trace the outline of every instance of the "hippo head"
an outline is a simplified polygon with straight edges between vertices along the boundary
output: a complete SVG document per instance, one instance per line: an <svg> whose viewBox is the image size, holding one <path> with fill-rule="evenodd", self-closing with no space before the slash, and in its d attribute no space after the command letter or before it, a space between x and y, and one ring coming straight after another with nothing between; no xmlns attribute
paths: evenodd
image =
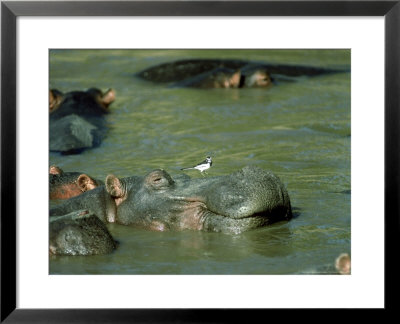
<svg viewBox="0 0 400 324"><path fill-rule="evenodd" d="M96 88L92 88L88 90L87 89L86 93L93 98L104 111L109 112L108 108L111 103L115 101L115 92L113 89L109 89L104 93L100 90Z"/></svg>
<svg viewBox="0 0 400 324"><path fill-rule="evenodd" d="M50 199L68 199L79 195L86 191L91 190L103 184L102 181L97 180L90 176L84 173L74 172L65 172L60 168L58 166L52 165L49 170L49 189Z"/></svg>
<svg viewBox="0 0 400 324"><path fill-rule="evenodd" d="M217 88L238 88L240 83L241 78L241 74L240 70L238 70L233 72L227 69L218 69L214 79L214 87Z"/></svg>
<svg viewBox="0 0 400 324"><path fill-rule="evenodd" d="M272 85L272 81L268 71L267 71L265 67L258 65L249 64L242 68L241 72L242 72L243 77L242 86L245 87L268 87Z"/></svg>
<svg viewBox="0 0 400 324"><path fill-rule="evenodd" d="M192 179L186 176L180 176L174 179L165 171L160 169L152 171L144 177L133 177L120 179L113 175L109 175L106 179L106 190L116 203L116 222L127 225L131 224L140 227L161 231L171 229L179 230L188 229L234 233L239 233L245 230L262 226L278 220L285 220L291 218L291 210L289 198L286 190L278 178L272 174L258 168L248 167L227 176Z"/></svg>
<svg viewBox="0 0 400 324"><path fill-rule="evenodd" d="M248 87L267 87L272 85L272 81L269 75L266 71L262 70L256 70L251 73L250 73L246 76L245 77L245 86Z"/></svg>
<svg viewBox="0 0 400 324"><path fill-rule="evenodd" d="M55 89L51 89L49 92L49 110L51 114L52 114L60 108L64 107L68 109L68 113L71 113L71 109L74 110L82 110L82 107L85 107L85 110L89 111L107 113L109 112L108 108L111 103L115 100L115 92L113 89L109 89L104 93L100 90L96 88L92 88L86 91L73 91L65 94Z"/></svg>
<svg viewBox="0 0 400 324"><path fill-rule="evenodd" d="M229 85L226 87L231 88L238 88L240 83L241 77L241 73L239 69L238 71L236 71L230 76L229 81Z"/></svg>

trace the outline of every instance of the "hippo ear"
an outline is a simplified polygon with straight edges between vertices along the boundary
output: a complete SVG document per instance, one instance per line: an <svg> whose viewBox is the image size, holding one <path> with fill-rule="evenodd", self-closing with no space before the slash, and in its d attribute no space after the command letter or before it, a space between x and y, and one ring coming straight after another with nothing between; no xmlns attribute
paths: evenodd
<svg viewBox="0 0 400 324"><path fill-rule="evenodd" d="M238 88L240 83L241 77L241 71L239 70L235 72L232 76L230 82L231 87L234 88Z"/></svg>
<svg viewBox="0 0 400 324"><path fill-rule="evenodd" d="M49 111L50 113L58 108L63 98L63 94L59 91L55 89L51 89L49 92Z"/></svg>
<svg viewBox="0 0 400 324"><path fill-rule="evenodd" d="M342 274L350 274L351 272L351 261L350 257L347 253L343 253L337 258L335 262L335 266L339 273Z"/></svg>
<svg viewBox="0 0 400 324"><path fill-rule="evenodd" d="M110 89L103 95L101 100L103 104L107 107L115 100L115 91L112 89Z"/></svg>
<svg viewBox="0 0 400 324"><path fill-rule="evenodd" d="M107 192L113 197L117 198L121 198L124 194L124 187L122 182L120 179L113 175L108 175L105 182Z"/></svg>
<svg viewBox="0 0 400 324"><path fill-rule="evenodd" d="M89 176L85 174L82 174L78 177L77 182L77 183L79 187L82 191L83 192L90 190L91 190L97 187L97 184L95 180L94 180Z"/></svg>
<svg viewBox="0 0 400 324"><path fill-rule="evenodd" d="M49 173L49 174L58 175L62 174L63 172L63 170L57 166L54 165L50 166Z"/></svg>

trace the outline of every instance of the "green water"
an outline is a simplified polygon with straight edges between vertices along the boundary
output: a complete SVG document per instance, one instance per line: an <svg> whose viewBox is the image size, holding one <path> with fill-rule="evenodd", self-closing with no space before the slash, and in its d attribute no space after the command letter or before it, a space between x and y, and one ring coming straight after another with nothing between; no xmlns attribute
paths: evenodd
<svg viewBox="0 0 400 324"><path fill-rule="evenodd" d="M350 216L350 164L351 150L350 72L302 79L298 82L280 84L269 89L216 89L208 90L169 88L135 78L133 73L160 63L189 58L229 58L253 60L274 63L307 65L335 68L350 67L350 51L344 50L64 50L50 53L50 87L65 92L97 87L103 90L110 88L116 89L116 100L111 106L112 113L106 117L109 125L108 135L100 147L86 151L79 155L62 156L51 152L49 164L56 164L66 171L82 171L102 180L111 173L121 177L144 174L156 168L163 168L173 176L180 173L179 169L201 161L207 155L213 156L213 168L207 173L211 176L228 174L247 165L255 165L272 171L279 176L288 189L295 215L293 220L237 235L191 231L177 232L152 232L114 224L108 225L112 234L120 243L118 249L110 255L86 257L51 257L50 262L50 273L55 274L291 274L332 272L335 258L342 252L350 252L351 241ZM196 171L187 171L193 178L202 176Z"/></svg>

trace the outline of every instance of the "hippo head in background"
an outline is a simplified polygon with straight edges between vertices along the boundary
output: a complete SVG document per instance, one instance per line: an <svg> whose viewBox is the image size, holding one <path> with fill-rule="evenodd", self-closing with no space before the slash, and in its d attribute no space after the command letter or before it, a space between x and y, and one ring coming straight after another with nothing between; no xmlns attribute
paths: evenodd
<svg viewBox="0 0 400 324"><path fill-rule="evenodd" d="M270 77L266 71L261 70L257 70L247 77L245 77L245 87L268 87L272 85L272 81Z"/></svg>
<svg viewBox="0 0 400 324"><path fill-rule="evenodd" d="M267 68L257 65L253 65L251 64L246 66L241 69L242 77L241 83L241 87L268 87L272 85L272 81L269 72L265 69Z"/></svg>
<svg viewBox="0 0 400 324"><path fill-rule="evenodd" d="M213 81L214 83L213 88L238 88L240 84L241 74L240 70L232 71L231 71L227 69L218 69L216 73L213 76Z"/></svg>
<svg viewBox="0 0 400 324"><path fill-rule="evenodd" d="M49 110L51 114L58 110L60 107L65 109L59 109L62 111L60 115L75 113L79 114L87 112L96 113L109 113L108 107L115 99L115 92L113 89L109 89L104 93L100 90L96 88L92 88L85 91L73 91L65 94L56 89L51 89L49 92Z"/></svg>
<svg viewBox="0 0 400 324"><path fill-rule="evenodd" d="M288 194L278 177L267 171L254 167L246 167L230 175L196 179L185 176L180 176L174 179L165 171L160 169L153 171L144 177L133 177L120 179L113 175L107 176L105 185L106 190L114 200L116 205L115 221L120 224L131 225L154 230L182 230L186 229L232 233L239 233L243 231L267 225L280 220L289 220L292 216L291 206Z"/></svg>

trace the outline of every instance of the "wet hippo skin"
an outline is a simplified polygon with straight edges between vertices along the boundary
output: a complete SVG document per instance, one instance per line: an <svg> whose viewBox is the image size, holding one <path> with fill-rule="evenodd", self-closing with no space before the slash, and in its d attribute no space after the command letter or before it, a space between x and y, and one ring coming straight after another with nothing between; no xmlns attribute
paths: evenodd
<svg viewBox="0 0 400 324"><path fill-rule="evenodd" d="M278 177L271 173L256 167L246 167L236 172L225 176L209 177L198 179L192 179L187 176L180 176L173 179L166 171L159 169L151 172L145 176L135 176L121 179L113 175L106 176L105 186L101 186L70 199L50 210L50 216L61 215L79 209L93 209L97 216L105 222L111 222L159 231L170 230L197 230L230 233L237 233L271 224L278 221L292 219L292 212L288 192Z"/></svg>
<svg viewBox="0 0 400 324"><path fill-rule="evenodd" d="M157 83L175 83L175 87L185 80L182 84L183 87L192 78L199 76L202 74L220 69L226 69L234 71L240 71L242 80L239 87L268 86L261 83L257 85L249 80L247 84L243 81L246 79L251 80L249 74L252 69L254 74L255 68L268 74L268 79L288 81L292 81L299 77L307 76L309 77L333 73L349 72L349 70L343 69L331 69L309 66L278 64L240 60L220 59L192 59L190 60L182 60L160 64L146 69L137 73L136 76L143 79Z"/></svg>
<svg viewBox="0 0 400 324"><path fill-rule="evenodd" d="M78 172L64 172L61 168L54 166L50 166L49 175L49 199L67 199L81 194L86 191L91 190L103 184L103 182L92 177L84 173Z"/></svg>
<svg viewBox="0 0 400 324"><path fill-rule="evenodd" d="M62 216L50 218L49 233L49 251L51 255L89 255L106 254L112 252L116 247L116 243L103 222L94 214L86 210L81 210Z"/></svg>

